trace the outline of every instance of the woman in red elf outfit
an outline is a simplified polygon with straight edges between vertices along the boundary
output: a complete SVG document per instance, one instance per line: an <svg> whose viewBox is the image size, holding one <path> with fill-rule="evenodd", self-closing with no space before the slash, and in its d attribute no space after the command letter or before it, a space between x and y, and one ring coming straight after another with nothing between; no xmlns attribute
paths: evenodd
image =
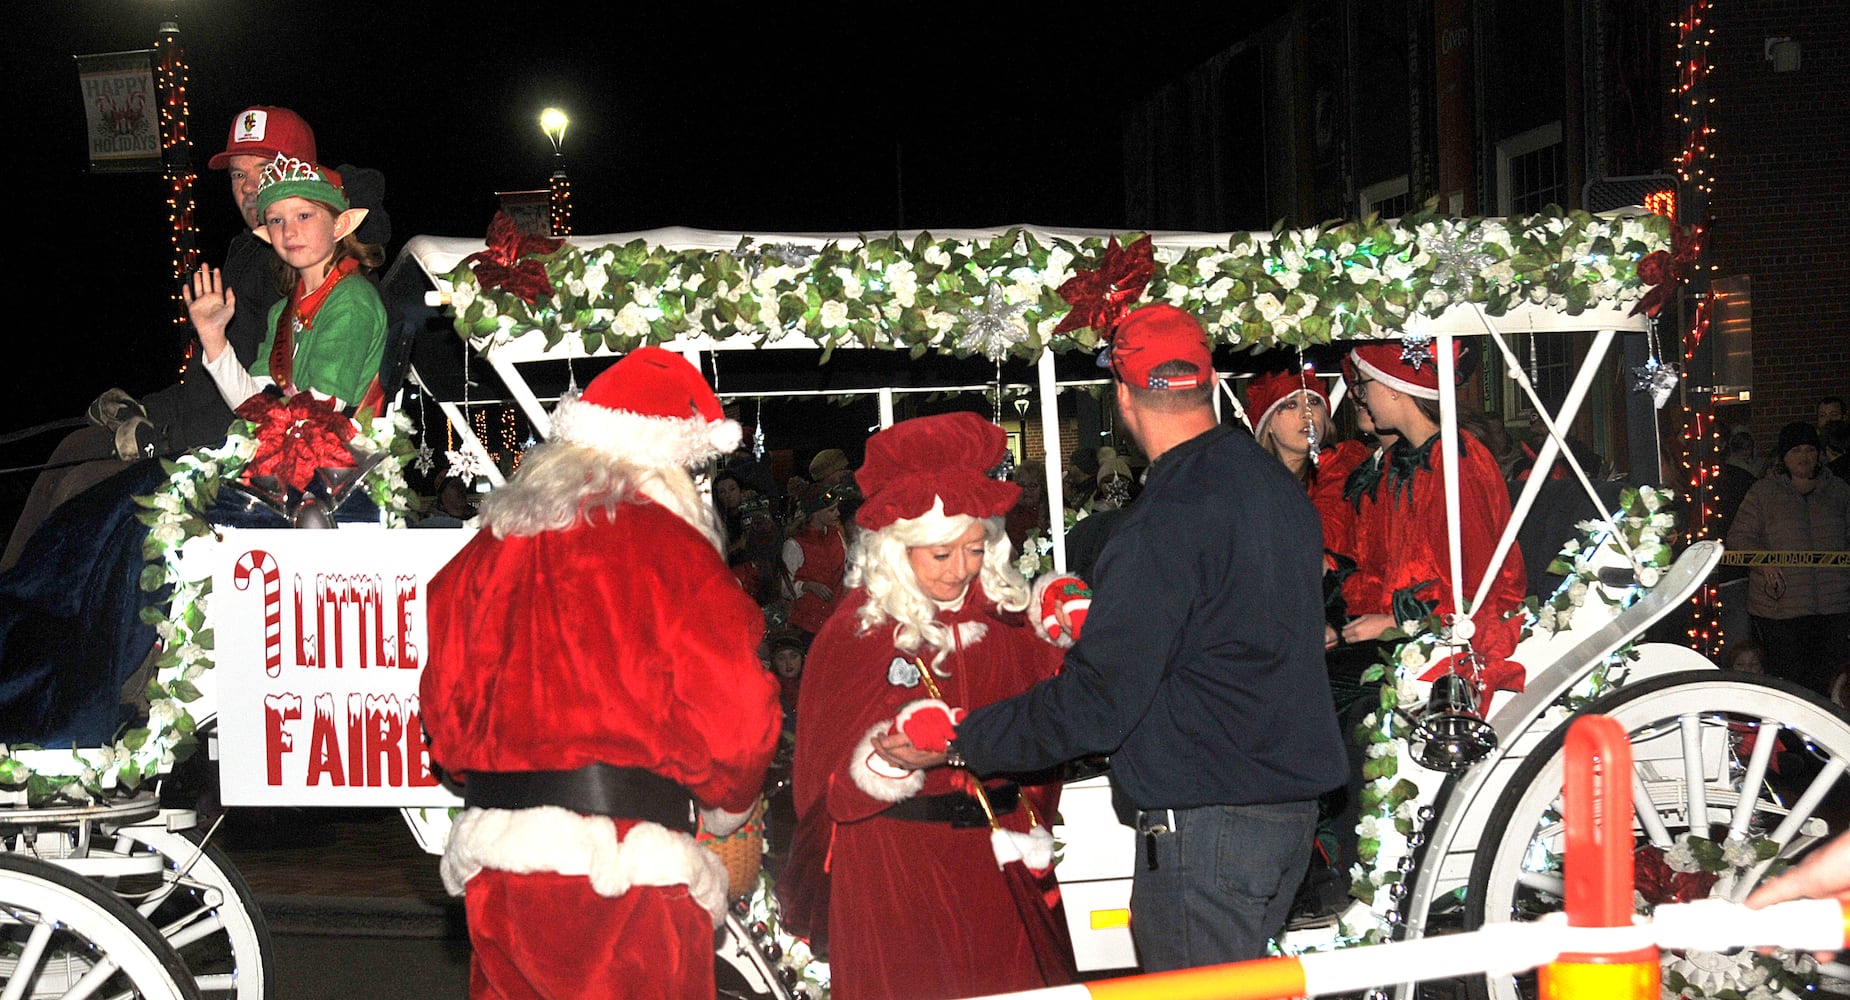
<svg viewBox="0 0 1850 1000"><path fill-rule="evenodd" d="M1277 458L1304 484L1320 516L1326 552L1347 556L1352 555L1354 509L1343 499L1343 486L1350 472L1370 455L1367 447L1356 441L1335 442L1328 398L1321 381L1310 368L1300 373L1269 373L1254 377L1247 386L1247 409L1257 441L1266 452Z"/></svg>
<svg viewBox="0 0 1850 1000"><path fill-rule="evenodd" d="M840 496L836 491L821 484L813 484L799 502L806 519L804 527L785 540L782 557L791 588L792 603L789 622L807 637L814 637L841 604L847 548L840 512Z"/></svg>
<svg viewBox="0 0 1850 1000"><path fill-rule="evenodd" d="M1061 655L1021 614L1031 599L1030 586L1013 567L1003 519L1020 494L1017 485L987 477L1006 449L1004 432L973 413L956 413L902 422L870 438L858 480L866 493L848 573L849 593L812 645L800 696L793 779L798 821L788 868L778 884L787 924L827 949L834 998L967 996L1042 987L1068 979L1045 968L1070 969L1070 944L1059 950L1032 933L999 866L1005 845L1021 852L1031 869L1051 866L1050 825L1060 788L1054 775L1019 776L985 785L1002 830L993 837L964 770L950 766L907 772L885 762L873 751L874 738L928 718L916 703L938 691L942 701L926 703L946 738L960 712L1015 695L1055 673Z"/></svg>
<svg viewBox="0 0 1850 1000"><path fill-rule="evenodd" d="M1454 532L1460 540L1464 598L1473 599L1511 514L1508 493L1494 457L1469 434L1459 433L1460 522L1447 523L1437 362L1397 343L1379 343L1355 348L1348 357L1355 373L1352 389L1359 405L1367 408L1377 428L1400 435L1383 459L1377 499L1364 507L1358 535L1367 542L1342 590L1350 617L1340 637L1348 644L1373 640L1398 621L1435 612L1448 617L1456 612L1448 542ZM1483 660L1479 690L1522 690L1523 668L1506 660L1519 639L1521 619L1508 617L1523 601L1527 580L1519 550L1511 547L1482 606L1473 611L1471 647ZM1443 662L1428 673L1427 680L1446 668Z"/></svg>

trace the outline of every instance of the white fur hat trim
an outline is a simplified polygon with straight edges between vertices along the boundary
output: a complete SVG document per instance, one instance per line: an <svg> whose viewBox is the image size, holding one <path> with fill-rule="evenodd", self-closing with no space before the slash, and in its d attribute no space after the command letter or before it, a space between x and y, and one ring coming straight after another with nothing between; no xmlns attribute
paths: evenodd
<svg viewBox="0 0 1850 1000"><path fill-rule="evenodd" d="M552 439L579 444L645 467L675 466L688 468L733 451L742 439L742 429L736 420L705 421L696 416L683 419L647 416L594 404L577 397L562 399L552 413Z"/></svg>
<svg viewBox="0 0 1850 1000"><path fill-rule="evenodd" d="M459 816L449 836L440 869L445 886L454 895L463 895L467 881L483 869L522 874L544 872L586 877L598 895L619 898L632 887L686 885L693 898L708 912L716 929L726 921L728 878L724 864L715 853L699 846L691 836L648 822L637 823L619 842L614 819L585 816L556 807L547 806L521 810L467 809Z"/></svg>

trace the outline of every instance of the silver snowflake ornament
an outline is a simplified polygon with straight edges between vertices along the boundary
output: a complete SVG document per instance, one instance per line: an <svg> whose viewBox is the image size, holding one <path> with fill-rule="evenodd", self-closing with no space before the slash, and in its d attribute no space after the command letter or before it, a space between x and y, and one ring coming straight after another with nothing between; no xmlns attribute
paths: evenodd
<svg viewBox="0 0 1850 1000"><path fill-rule="evenodd" d="M1449 292L1468 290L1473 276L1493 264L1496 258L1485 249L1486 236L1482 229L1466 229L1462 224L1444 223L1438 235L1423 243L1423 247L1432 259L1432 284Z"/></svg>
<svg viewBox="0 0 1850 1000"><path fill-rule="evenodd" d="M414 469L421 475L428 475L434 466L435 452L427 442L421 442L411 463Z"/></svg>
<svg viewBox="0 0 1850 1000"><path fill-rule="evenodd" d="M1664 364L1658 359L1652 356L1644 364L1630 369L1634 379L1633 391L1650 393L1655 409L1661 409L1668 401L1680 379L1681 373L1677 366Z"/></svg>
<svg viewBox="0 0 1850 1000"><path fill-rule="evenodd" d="M1421 370L1423 365L1433 360L1432 346L1433 336L1424 334L1409 334L1402 337L1401 361L1417 372Z"/></svg>
<svg viewBox="0 0 1850 1000"><path fill-rule="evenodd" d="M754 427L752 442L752 451L755 461L762 461L765 454L765 435L760 418L759 424Z"/></svg>
<svg viewBox="0 0 1850 1000"><path fill-rule="evenodd" d="M466 481L486 473L488 462L477 452L471 451L446 451L445 456L448 466L447 476L462 479Z"/></svg>
<svg viewBox="0 0 1850 1000"><path fill-rule="evenodd" d="M979 351L994 362L999 362L1009 354L1014 347L1026 342L1028 334L1025 324L1015 318L1026 308L1026 304L1009 304L998 283L990 282L985 293L985 304L982 310L967 308L959 310L965 325L954 346L961 351Z"/></svg>

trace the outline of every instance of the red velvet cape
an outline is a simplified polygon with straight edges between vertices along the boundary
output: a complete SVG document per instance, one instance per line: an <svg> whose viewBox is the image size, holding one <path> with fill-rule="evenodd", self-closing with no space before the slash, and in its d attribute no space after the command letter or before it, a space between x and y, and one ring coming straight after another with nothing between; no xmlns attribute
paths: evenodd
<svg viewBox="0 0 1850 1000"><path fill-rule="evenodd" d="M786 878L797 884L780 885L780 896L813 908L826 897L831 989L835 999L957 997L1044 987L1029 939L990 846L990 830L892 819L881 814L892 804L867 794L850 774L866 732L912 700L929 697L922 684L905 687L888 681L891 663L916 659L894 648L890 621L858 636L855 611L867 601L865 592L851 591L812 645L801 685L793 779L799 825ZM975 708L1016 694L1057 672L1061 651L1036 637L1021 614L998 611L974 582L963 607L939 615L945 624L982 623L985 635L952 652L942 664L951 676L936 678L945 700L954 707ZM1047 783L1024 786L1043 825L1052 824L1060 785ZM952 792L962 771L941 767L928 771L921 796ZM1024 809L1001 818L1007 829L1028 830ZM816 884L825 865L828 885Z"/></svg>

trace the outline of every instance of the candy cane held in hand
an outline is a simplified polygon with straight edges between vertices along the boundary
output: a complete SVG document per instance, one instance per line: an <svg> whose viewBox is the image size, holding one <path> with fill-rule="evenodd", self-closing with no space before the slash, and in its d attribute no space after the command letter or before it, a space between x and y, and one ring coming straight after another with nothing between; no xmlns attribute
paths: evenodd
<svg viewBox="0 0 1850 1000"><path fill-rule="evenodd" d="M265 550L251 550L241 554L234 566L232 582L238 590L248 590L252 573L260 574L263 587L265 642L265 671L268 677L280 677L282 634L281 620L280 571L276 559Z"/></svg>

